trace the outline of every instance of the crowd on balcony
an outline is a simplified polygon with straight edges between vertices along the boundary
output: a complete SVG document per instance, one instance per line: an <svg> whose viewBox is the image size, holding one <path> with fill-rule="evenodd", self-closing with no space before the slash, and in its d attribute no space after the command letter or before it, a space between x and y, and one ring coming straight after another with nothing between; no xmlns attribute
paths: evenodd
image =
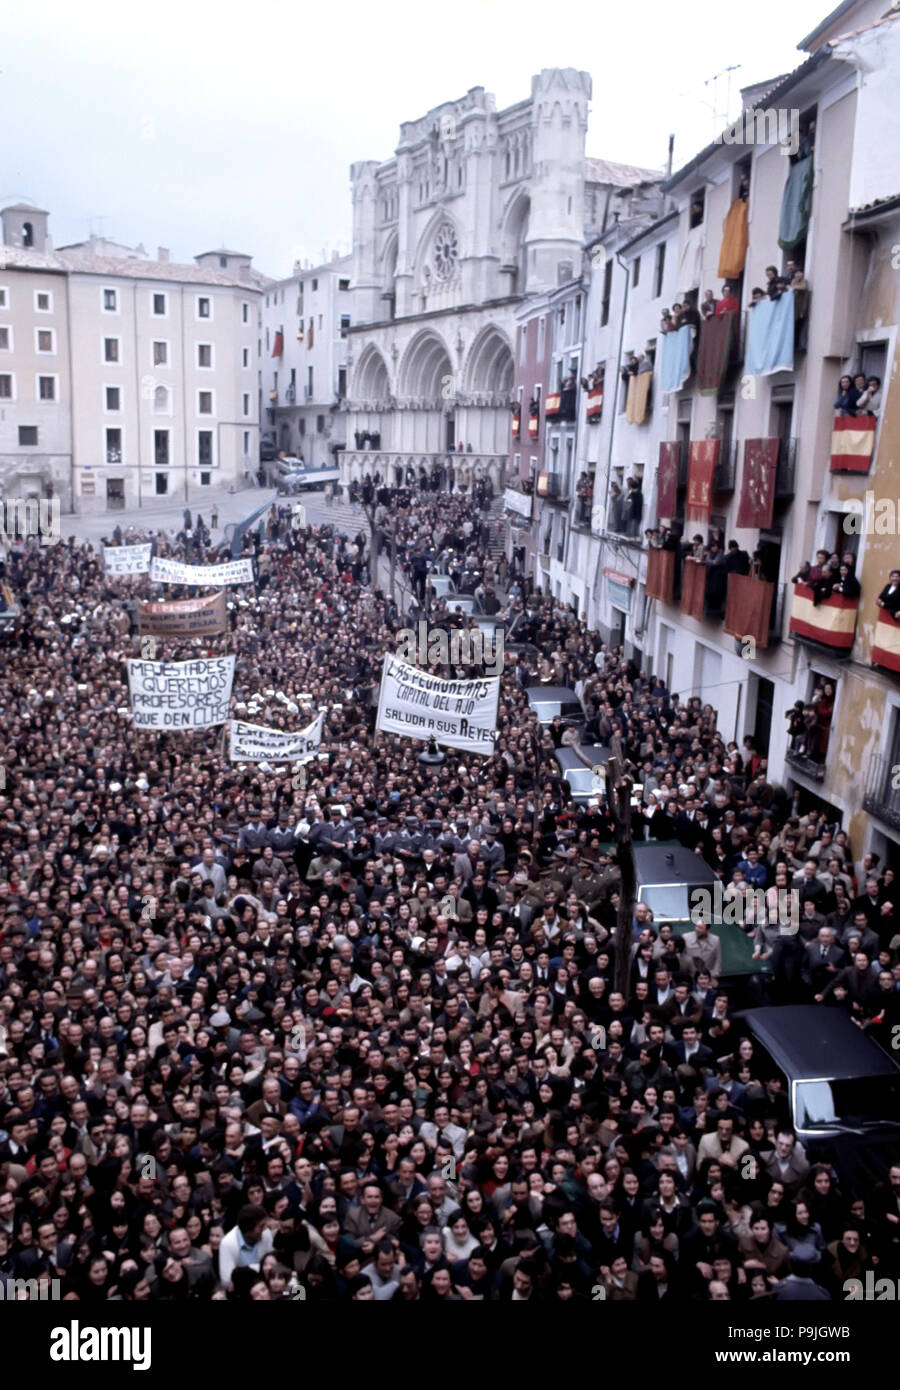
<svg viewBox="0 0 900 1390"><path fill-rule="evenodd" d="M584 391L589 392L597 390L602 390L604 385L604 368L602 364L598 363L589 375L581 378L581 386Z"/></svg>
<svg viewBox="0 0 900 1390"><path fill-rule="evenodd" d="M823 765L826 760L834 707L835 687L832 682L824 680L815 689L809 702L798 700L787 713L790 752L795 756L808 758L812 762Z"/></svg>
<svg viewBox="0 0 900 1390"><path fill-rule="evenodd" d="M355 447L357 451L379 450L381 447L381 437L379 431L372 432L368 430L354 432Z"/></svg>
<svg viewBox="0 0 900 1390"><path fill-rule="evenodd" d="M813 602L816 606L834 595L858 599L862 590L856 574L856 558L850 550L841 555L837 552L830 553L824 549L816 551L815 562L804 561L797 573L792 577L791 583L807 585L813 592Z"/></svg>
<svg viewBox="0 0 900 1390"><path fill-rule="evenodd" d="M609 495L608 530L613 533L634 537L639 537L644 501L641 478L632 475L627 481L625 489L616 481L611 481Z"/></svg>
<svg viewBox="0 0 900 1390"><path fill-rule="evenodd" d="M846 374L841 376L834 407L836 417L877 416L881 406L881 379L876 376L867 376L861 372L853 376Z"/></svg>

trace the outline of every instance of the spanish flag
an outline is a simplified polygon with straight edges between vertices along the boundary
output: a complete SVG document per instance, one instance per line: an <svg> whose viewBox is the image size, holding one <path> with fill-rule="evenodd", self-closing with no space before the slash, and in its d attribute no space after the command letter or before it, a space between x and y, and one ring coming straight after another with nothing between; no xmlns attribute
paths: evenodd
<svg viewBox="0 0 900 1390"><path fill-rule="evenodd" d="M545 406L545 418L554 418L559 414L561 399L560 393L547 394Z"/></svg>
<svg viewBox="0 0 900 1390"><path fill-rule="evenodd" d="M832 436L830 470L838 472L846 471L865 474L869 472L874 449L876 418L872 416L846 417L835 418Z"/></svg>
<svg viewBox="0 0 900 1390"><path fill-rule="evenodd" d="M599 420L602 412L603 394L603 388L599 387L589 392L587 400L587 418L590 420Z"/></svg>
<svg viewBox="0 0 900 1390"><path fill-rule="evenodd" d="M848 653L853 646L859 599L835 595L823 600L816 606L813 602L814 592L810 586L798 583L794 587L789 626L790 633L799 638L814 641L837 651Z"/></svg>
<svg viewBox="0 0 900 1390"><path fill-rule="evenodd" d="M871 655L872 664L900 674L900 621L895 620L885 609L879 609Z"/></svg>

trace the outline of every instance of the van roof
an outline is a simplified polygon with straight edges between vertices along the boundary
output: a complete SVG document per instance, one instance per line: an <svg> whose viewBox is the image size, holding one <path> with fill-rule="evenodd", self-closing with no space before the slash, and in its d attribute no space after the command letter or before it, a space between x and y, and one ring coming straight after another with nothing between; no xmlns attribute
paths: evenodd
<svg viewBox="0 0 900 1390"><path fill-rule="evenodd" d="M809 1004L758 1008L739 1015L791 1081L822 1078L848 1080L877 1075L896 1075L900 1070L887 1053L868 1037L840 1010Z"/></svg>
<svg viewBox="0 0 900 1390"><path fill-rule="evenodd" d="M577 693L573 689L566 687L536 685L527 687L525 692L530 704L553 703L580 703Z"/></svg>
<svg viewBox="0 0 900 1390"><path fill-rule="evenodd" d="M692 886L715 882L716 876L713 870L701 857L675 841L652 841L633 844L638 886L662 885L673 883L686 883Z"/></svg>
<svg viewBox="0 0 900 1390"><path fill-rule="evenodd" d="M564 744L554 750L554 757L557 763L564 772L574 768L581 768L588 771L584 764L578 757L574 747ZM600 745L578 745L579 751L595 764L606 764L612 755L608 747Z"/></svg>

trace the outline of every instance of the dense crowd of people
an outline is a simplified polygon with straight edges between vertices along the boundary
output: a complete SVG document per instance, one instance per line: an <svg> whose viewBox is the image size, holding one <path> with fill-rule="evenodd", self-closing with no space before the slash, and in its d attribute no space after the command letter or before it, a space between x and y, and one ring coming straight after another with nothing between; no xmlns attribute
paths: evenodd
<svg viewBox="0 0 900 1390"><path fill-rule="evenodd" d="M278 510L246 539L258 582L229 590L228 631L219 637L159 639L156 657L169 660L226 651L236 654L233 715L287 731L328 710L320 754L305 768L230 763L220 730L156 734L133 727L124 658L141 655L134 600L154 596L148 577L110 577L91 544L17 545L7 567L23 618L0 642L0 697L6 726L0 818L0 1277L58 1280L62 1298L77 1300L703 1301L842 1297L843 1281L872 1269L900 1275L900 1167L863 1186L827 1146L808 1156L792 1131L780 1080L739 1025L707 922L682 935L636 906L627 995L613 987L620 871L606 803L575 805L553 759L563 725L537 728L524 691L531 683L578 684L588 717L585 742L620 739L641 786L638 832L679 841L703 857L739 903L771 998L843 1009L885 1046L900 1015L900 943L893 917L893 875L870 854L856 864L846 833L822 811L795 805L750 738L741 749L720 737L711 705L681 698L602 641L559 601L534 593L517 562L490 560L490 523L475 499L427 488L377 500L411 585L398 600L383 591L367 525L353 539ZM374 732L380 661L410 618L466 623L434 589L438 573L478 587L517 628L501 685L496 744L487 757ZM203 563L225 557L208 530L185 527L177 536L155 535L156 553ZM794 885L803 903L799 933L787 935L747 890Z"/></svg>

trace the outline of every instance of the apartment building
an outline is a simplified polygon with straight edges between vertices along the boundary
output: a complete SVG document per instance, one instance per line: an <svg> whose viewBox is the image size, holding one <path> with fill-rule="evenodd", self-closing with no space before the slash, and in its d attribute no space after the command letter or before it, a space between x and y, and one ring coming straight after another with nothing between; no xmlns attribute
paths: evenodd
<svg viewBox="0 0 900 1390"><path fill-rule="evenodd" d="M543 409L547 392L552 336L552 326L548 294L538 294L523 300L515 312L515 357L510 416L510 455L506 473L504 496L505 539L507 559L518 558L527 572L533 573L536 562L535 528L533 524L536 488L546 423Z"/></svg>
<svg viewBox="0 0 900 1390"><path fill-rule="evenodd" d="M258 349L259 353L259 414L262 432L270 438L277 451L303 458L307 464L331 464L346 445L346 418L339 410L347 395L348 336L351 326L351 256L336 256L319 266L295 267L294 275L267 288L259 303Z"/></svg>
<svg viewBox="0 0 900 1390"><path fill-rule="evenodd" d="M192 265L175 265L163 247L153 260L142 248L130 248L99 238L53 250L45 211L20 207L3 210L3 258L10 309L19 317L4 326L0 302L0 345L6 339L12 405L2 421L0 464L12 487L15 476L32 477L52 486L67 508L83 513L141 507L154 497L170 496L199 501L208 487L242 483L258 462L257 308L262 282L247 255L222 249L200 254ZM23 315L30 311L35 322L26 325Z"/></svg>
<svg viewBox="0 0 900 1390"><path fill-rule="evenodd" d="M739 743L748 735L803 808L824 807L850 831L855 851L869 847L900 868L900 627L880 597L900 559L897 537L896 454L900 408L893 385L900 300L896 273L900 202L886 149L899 122L890 83L900 58L900 13L860 0L843 4L800 44L805 59L791 75L744 93L746 117L664 182L668 208L610 256L608 236L588 248L591 279L584 361L605 366L601 426L580 425L579 462L596 461L588 571L570 547L559 596L570 596L591 576L599 600L588 619L686 698L695 694L717 711L719 729ZM847 592L817 593L795 577L819 549L853 556ZM867 417L836 416L835 402L842 374L881 378L880 401ZM797 701L815 709L818 732L807 741L789 737L786 713ZM620 496L632 476L642 481L640 532ZM695 325L662 333L660 315L678 299ZM769 297L769 266L794 286ZM646 527L658 528L662 547L643 540ZM702 313L707 291L719 307L708 319Z"/></svg>

